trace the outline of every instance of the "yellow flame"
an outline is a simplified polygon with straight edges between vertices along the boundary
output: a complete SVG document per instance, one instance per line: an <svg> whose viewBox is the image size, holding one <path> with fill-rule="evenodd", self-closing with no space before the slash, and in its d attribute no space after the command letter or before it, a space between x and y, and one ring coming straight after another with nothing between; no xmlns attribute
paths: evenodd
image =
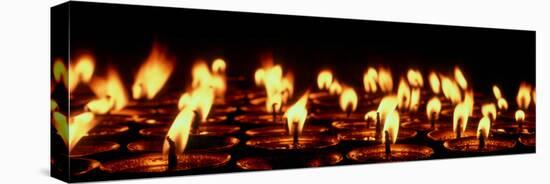
<svg viewBox="0 0 550 184"><path fill-rule="evenodd" d="M376 111L370 111L366 113L364 117L364 118L366 121L373 120L371 121L376 121L376 117L377 115Z"/></svg>
<svg viewBox="0 0 550 184"><path fill-rule="evenodd" d="M51 112L53 112L57 110L58 108L59 110L59 105L58 104L55 100L51 99L50 105L51 109Z"/></svg>
<svg viewBox="0 0 550 184"><path fill-rule="evenodd" d="M463 74L463 73L459 67L455 67L454 72L455 79L459 86L463 89L467 89L468 85L468 83L466 79Z"/></svg>
<svg viewBox="0 0 550 184"><path fill-rule="evenodd" d="M392 75L390 70L385 68L379 68L378 75L378 83L381 91L387 93L392 92L393 88L393 80Z"/></svg>
<svg viewBox="0 0 550 184"><path fill-rule="evenodd" d="M53 64L52 69L53 75L55 82L59 83L62 80L68 80L67 75L67 68L61 59L56 59ZM65 82L63 83L69 83L67 82L63 81Z"/></svg>
<svg viewBox="0 0 550 184"><path fill-rule="evenodd" d="M187 109L194 111L198 111L201 117L202 122L206 122L207 117L209 113L214 102L214 92L212 88L205 87L201 87L196 89L191 92L185 93L181 96L178 102L178 107L180 110Z"/></svg>
<svg viewBox="0 0 550 184"><path fill-rule="evenodd" d="M500 99L503 98L502 95L500 88L496 85L493 85L492 90L494 95L496 99Z"/></svg>
<svg viewBox="0 0 550 184"><path fill-rule="evenodd" d="M441 81L443 93L446 98L450 100L454 104L460 103L462 100L462 95L459 87L456 82L447 77L441 77Z"/></svg>
<svg viewBox="0 0 550 184"><path fill-rule="evenodd" d="M471 89L466 90L465 93L465 97L463 103L465 104L470 116L474 115L473 114L474 108L474 94L473 89L469 88Z"/></svg>
<svg viewBox="0 0 550 184"><path fill-rule="evenodd" d="M330 86L329 89L329 94L334 95L338 95L342 93L342 87L338 81L336 80L334 80Z"/></svg>
<svg viewBox="0 0 550 184"><path fill-rule="evenodd" d="M110 111L114 111L121 110L128 102L127 95L122 82L117 72L113 68L109 68L107 72L107 78L101 78L97 77L92 80L90 86L92 90L98 98L90 102L86 105L87 109L92 112L100 114L104 114Z"/></svg>
<svg viewBox="0 0 550 184"><path fill-rule="evenodd" d="M175 145L177 153L183 153L187 145L191 127L191 125L195 116L192 109L188 108L184 108L177 116L168 131L166 137L168 137L175 142ZM169 151L169 143L165 138L163 146L163 155L167 155Z"/></svg>
<svg viewBox="0 0 550 184"><path fill-rule="evenodd" d="M341 108L344 112L352 111L353 112L356 110L358 102L358 98L357 94L354 89L350 87L346 87L342 92L339 99L339 104Z"/></svg>
<svg viewBox="0 0 550 184"><path fill-rule="evenodd" d="M398 105L399 101L397 97L392 95L393 96L387 96L385 97L381 100L379 105L377 111L380 115L380 120L383 122L386 117L390 113L395 110Z"/></svg>
<svg viewBox="0 0 550 184"><path fill-rule="evenodd" d="M466 104L462 103L460 103L455 107L453 117L453 132L457 132L456 131L459 126L462 128L461 132L463 133L466 129L468 121L469 114L469 110Z"/></svg>
<svg viewBox="0 0 550 184"><path fill-rule="evenodd" d="M477 130L477 138L480 138L478 137L483 136L486 140L489 137L491 121L488 117L484 117L480 119Z"/></svg>
<svg viewBox="0 0 550 184"><path fill-rule="evenodd" d="M397 140L399 128L399 115L397 111L392 111L385 120L383 130L382 143L384 143L389 140L385 140L385 135L386 131L388 131L391 143L394 144Z"/></svg>
<svg viewBox="0 0 550 184"><path fill-rule="evenodd" d="M281 108L283 103L285 103L293 94L294 87L293 86L293 76L291 73L287 73L283 79L283 71L281 65L275 65L275 66L258 69L255 74L255 78L256 84L260 85L264 85L267 94L266 107L267 112L272 112ZM275 106L275 109L272 107Z"/></svg>
<svg viewBox="0 0 550 184"><path fill-rule="evenodd" d="M428 119L435 119L435 120L439 119L439 114L441 110L441 103L438 97L433 97L433 98L429 100L426 109Z"/></svg>
<svg viewBox="0 0 550 184"><path fill-rule="evenodd" d="M300 135L304 127L308 112L306 107L308 99L309 92L306 92L295 104L290 107L284 115L287 119L288 129L289 127L289 132L294 133L294 123L298 123L298 135Z"/></svg>
<svg viewBox="0 0 550 184"><path fill-rule="evenodd" d="M52 116L53 120L52 122L57 134L61 137L65 144L65 145L69 146L69 134L68 136L69 130L69 125L67 121L67 117L63 114L60 112L53 112Z"/></svg>
<svg viewBox="0 0 550 184"><path fill-rule="evenodd" d="M95 63L93 57L90 55L84 55L79 58L74 66L74 68L73 72L78 76L78 80L84 82L82 83L87 83L91 80L95 67Z"/></svg>
<svg viewBox="0 0 550 184"><path fill-rule="evenodd" d="M153 99L157 94L163 87L169 78L173 71L174 67L174 63L173 59L168 56L166 51L161 47L155 43L146 61L142 64L135 77L134 85L133 83L132 88L132 97L135 99L143 99L141 98Z"/></svg>
<svg viewBox="0 0 550 184"><path fill-rule="evenodd" d="M493 103L488 103L490 104L486 104L482 105L482 115L485 117L489 117L493 122L496 119L497 115L496 105Z"/></svg>
<svg viewBox="0 0 550 184"><path fill-rule="evenodd" d="M536 95L535 88L533 88L532 92L532 96L533 104L536 104Z"/></svg>
<svg viewBox="0 0 550 184"><path fill-rule="evenodd" d="M256 70L254 75L255 83L258 86L264 85L263 84L265 72L265 70L261 68Z"/></svg>
<svg viewBox="0 0 550 184"><path fill-rule="evenodd" d="M523 82L520 85L516 100L517 100L517 103L520 108L525 110L528 109L531 101L531 92L532 88L530 84Z"/></svg>
<svg viewBox="0 0 550 184"><path fill-rule="evenodd" d="M410 105L409 109L414 112L418 111L418 110L420 103L420 88L413 88L411 92L411 98Z"/></svg>
<svg viewBox="0 0 550 184"><path fill-rule="evenodd" d="M81 138L87 135L88 131L90 130L97 125L98 121L94 121L94 114L90 112L85 112L83 113L75 116L71 118L70 117L69 128L69 142L68 140L69 146L69 152L71 151Z"/></svg>
<svg viewBox="0 0 550 184"><path fill-rule="evenodd" d="M224 73L226 69L226 63L223 59L219 58L214 60L211 66L212 71L217 74Z"/></svg>
<svg viewBox="0 0 550 184"><path fill-rule="evenodd" d="M441 86L439 78L437 75L437 73L432 71L429 76L429 80L432 91L436 94L439 94L441 90Z"/></svg>
<svg viewBox="0 0 550 184"><path fill-rule="evenodd" d="M365 73L363 77L363 81L364 87L366 92L370 93L374 93L377 91L377 87L378 73L375 68L369 67Z"/></svg>
<svg viewBox="0 0 550 184"><path fill-rule="evenodd" d="M497 100L498 105L497 103L499 109L502 110L507 110L508 108L508 104L506 100L507 99L501 98Z"/></svg>
<svg viewBox="0 0 550 184"><path fill-rule="evenodd" d="M331 71L329 70L322 70L318 75L317 80L317 84L318 88L322 90L329 89L330 86L333 80L333 75Z"/></svg>
<svg viewBox="0 0 550 184"><path fill-rule="evenodd" d="M420 71L418 70L413 69L409 69L407 73L407 79L409 83L412 87L422 87L424 83L422 75Z"/></svg>
<svg viewBox="0 0 550 184"><path fill-rule="evenodd" d="M523 110L520 109L515 112L515 116L516 122L519 122L524 121L525 118L525 114Z"/></svg>
<svg viewBox="0 0 550 184"><path fill-rule="evenodd" d="M397 94L399 101L398 107L402 110L410 108L409 107L410 102L411 100L411 96L410 98L411 93L410 89L408 85L405 81L404 79L401 79L399 83Z"/></svg>

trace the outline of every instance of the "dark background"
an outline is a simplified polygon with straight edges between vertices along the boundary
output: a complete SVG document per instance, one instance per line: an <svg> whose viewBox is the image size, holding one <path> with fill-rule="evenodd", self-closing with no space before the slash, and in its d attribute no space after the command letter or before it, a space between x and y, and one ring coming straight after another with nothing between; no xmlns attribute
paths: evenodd
<svg viewBox="0 0 550 184"><path fill-rule="evenodd" d="M105 4L70 2L70 49L73 57L83 52L91 52L95 57L100 71L110 64L116 67L123 76L128 86L132 84L134 75L142 62L146 59L154 42L162 43L177 60L177 67L169 82L169 89L182 91L190 82L190 64L198 59L212 60L220 56L227 61L229 75L242 75L253 78L253 72L261 65L260 59L262 55L273 54L276 63L281 63L285 71L294 71L297 88L315 85L314 81L319 70L325 68L331 68L339 80L363 90L362 75L368 66L390 66L394 75L394 83L398 82L398 75L404 74L409 67L419 67L425 76L433 69L450 73L455 65L461 67L476 91L490 93L491 85L498 84L503 88L505 96L510 100L515 98L520 81L535 82L535 31L526 31L448 26L356 20L219 11Z"/></svg>

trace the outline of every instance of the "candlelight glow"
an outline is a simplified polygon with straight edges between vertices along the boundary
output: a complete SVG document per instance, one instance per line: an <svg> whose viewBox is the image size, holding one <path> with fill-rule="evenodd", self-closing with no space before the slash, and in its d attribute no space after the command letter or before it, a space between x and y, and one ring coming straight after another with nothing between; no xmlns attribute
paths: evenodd
<svg viewBox="0 0 550 184"><path fill-rule="evenodd" d="M435 119L435 120L439 119L439 114L441 110L441 103L438 97L433 97L433 98L429 100L426 108L427 116L429 120Z"/></svg>
<svg viewBox="0 0 550 184"><path fill-rule="evenodd" d="M90 86L92 90L98 98L91 101L86 105L87 110L99 114L104 114L111 111L115 111L120 110L125 107L128 102L128 98L122 82L116 70L109 68L107 72L107 77L105 78L96 77L91 81Z"/></svg>
<svg viewBox="0 0 550 184"><path fill-rule="evenodd" d="M329 93L332 95L338 95L342 93L342 87L338 81L336 80L334 80L330 86L329 89Z"/></svg>
<svg viewBox="0 0 550 184"><path fill-rule="evenodd" d="M394 144L397 140L399 128L399 115L397 111L392 111L386 118L384 122L383 133L382 139L382 143L384 143L387 141L391 141L392 144ZM391 140L385 140L385 134L387 130L389 134L389 136Z"/></svg>
<svg viewBox="0 0 550 184"><path fill-rule="evenodd" d="M411 92L411 98L409 110L414 112L418 111L418 110L420 103L420 88L413 88Z"/></svg>
<svg viewBox="0 0 550 184"><path fill-rule="evenodd" d="M51 99L50 105L51 109L51 112L53 112L59 109L59 105L58 104L55 100Z"/></svg>
<svg viewBox="0 0 550 184"><path fill-rule="evenodd" d="M341 108L344 112L349 112L349 111L353 112L356 110L358 102L358 98L357 94L353 88L346 87L342 92L339 99L339 104Z"/></svg>
<svg viewBox="0 0 550 184"><path fill-rule="evenodd" d="M482 115L485 117L489 117L492 121L496 120L497 114L497 112L496 107L494 103L489 103L491 104L486 104L482 105Z"/></svg>
<svg viewBox="0 0 550 184"><path fill-rule="evenodd" d="M397 97L399 100L398 106L400 110L408 109L410 104L411 96L410 98L411 93L410 89L408 85L405 81L404 79L401 79L398 86Z"/></svg>
<svg viewBox="0 0 550 184"><path fill-rule="evenodd" d="M53 64L52 69L54 80L57 83L63 82L66 86L67 88L68 86L68 73L67 68L61 59L56 59ZM61 81L62 80L64 81Z"/></svg>
<svg viewBox="0 0 550 184"><path fill-rule="evenodd" d="M381 91L387 93L392 92L393 88L393 80L392 75L390 70L383 68L379 68L378 75L378 83Z"/></svg>
<svg viewBox="0 0 550 184"><path fill-rule="evenodd" d="M436 94L439 94L441 90L441 86L439 78L436 73L437 72L431 72L429 76L429 78L430 86L435 95Z"/></svg>
<svg viewBox="0 0 550 184"><path fill-rule="evenodd" d="M225 77L216 73L211 73L209 68L207 64L203 61L198 61L193 65L192 72L192 76L193 80L191 86L193 89L204 88L212 88L217 96L223 98L225 95L226 88L226 84ZM220 59L215 61L221 62L224 61ZM222 66L225 67L225 64ZM225 70L225 68L222 69Z"/></svg>
<svg viewBox="0 0 550 184"><path fill-rule="evenodd" d="M393 96L387 96L385 97L381 100L379 105L377 111L380 115L380 120L383 122L388 114L395 110L398 105L399 101L397 97L392 95Z"/></svg>
<svg viewBox="0 0 550 184"><path fill-rule="evenodd" d="M370 93L374 93L377 91L377 87L378 73L375 68L369 67L365 73L363 77L363 81L364 87L366 92Z"/></svg>
<svg viewBox="0 0 550 184"><path fill-rule="evenodd" d="M134 83L132 86L132 95L133 99L140 99L145 98L150 100L154 98L157 94L163 87L169 78L173 71L174 67L174 59L167 55L167 53L163 47L162 49L159 45L155 44L152 49L146 61L142 64L140 68L136 74Z"/></svg>
<svg viewBox="0 0 550 184"><path fill-rule="evenodd" d="M532 96L533 104L536 104L536 93L534 87L532 91Z"/></svg>
<svg viewBox="0 0 550 184"><path fill-rule="evenodd" d="M376 121L376 117L377 115L376 111L370 111L366 113L364 117L365 121L370 121L368 120Z"/></svg>
<svg viewBox="0 0 550 184"><path fill-rule="evenodd" d="M201 87L201 88L196 89L189 93L184 93L180 98L178 102L178 108L181 110L185 109L189 109L193 111L198 111L201 117L202 122L206 122L207 117L214 102L214 92L212 88L205 87Z"/></svg>
<svg viewBox="0 0 550 184"><path fill-rule="evenodd" d="M81 138L85 136L91 129L97 125L98 121L94 121L94 114L90 112L85 112L83 113L75 116L71 118L70 117L69 128L69 134L68 138L69 138L68 142L69 148L69 152L71 151Z"/></svg>
<svg viewBox="0 0 550 184"><path fill-rule="evenodd" d="M422 75L420 71L418 70L413 69L409 69L407 73L407 77L409 84L413 87L422 87L424 83Z"/></svg>
<svg viewBox="0 0 550 184"><path fill-rule="evenodd" d="M317 80L317 84L319 89L324 90L329 89L330 86L333 80L333 75L331 71L329 70L322 70L318 75Z"/></svg>
<svg viewBox="0 0 550 184"><path fill-rule="evenodd" d="M185 108L177 115L174 121L168 131L166 137L168 137L175 142L176 150L177 153L183 153L187 145L189 136L190 135L191 125L195 117L195 113L193 113L193 110L189 108ZM169 149L169 143L165 138L162 150L164 155L168 155Z"/></svg>
<svg viewBox="0 0 550 184"><path fill-rule="evenodd" d="M60 112L53 112L52 117L53 121L52 122L57 134L61 137L65 144L65 145L69 146L69 134L68 136L69 128L69 124L67 121L67 117L63 114Z"/></svg>
<svg viewBox="0 0 550 184"><path fill-rule="evenodd" d="M255 78L256 84L262 85L265 87L267 95L266 104L266 108L267 112L272 112L281 108L283 104L292 96L294 88L293 83L294 79L292 74L288 73L283 77L283 71L281 65L275 65L275 66L258 69L255 74Z"/></svg>
<svg viewBox="0 0 550 184"><path fill-rule="evenodd" d="M524 111L520 109L519 111L518 109L515 113L515 116L516 122L520 122L524 121L525 117L525 115Z"/></svg>
<svg viewBox="0 0 550 184"><path fill-rule="evenodd" d="M469 114L469 110L466 104L462 103L459 104L455 106L453 117L453 132L457 132L456 131L459 126L463 129L461 129L462 134L466 129L468 121Z"/></svg>
<svg viewBox="0 0 550 184"><path fill-rule="evenodd" d="M524 110L528 109L531 101L531 92L532 88L531 85L528 84L524 82L523 81L520 85L516 100L519 107Z"/></svg>
<svg viewBox="0 0 550 184"><path fill-rule="evenodd" d="M493 85L492 90L494 95L497 100L502 98L502 94L500 89L497 85Z"/></svg>
<svg viewBox="0 0 550 184"><path fill-rule="evenodd" d="M486 140L489 137L491 121L490 120L488 117L484 117L480 119L477 130L477 138L480 138L478 137L483 136Z"/></svg>
<svg viewBox="0 0 550 184"><path fill-rule="evenodd" d="M224 73L226 69L226 63L223 59L219 58L217 59L215 59L212 64L211 67L212 72L216 74Z"/></svg>
<svg viewBox="0 0 550 184"><path fill-rule="evenodd" d="M444 96L448 99L454 104L457 104L461 102L462 100L462 95L459 87L456 82L447 77L441 77L441 85Z"/></svg>
<svg viewBox="0 0 550 184"><path fill-rule="evenodd" d="M290 107L284 115L287 119L288 129L291 134L295 132L294 129L295 128L293 125L294 123L298 123L298 135L300 135L303 129L307 116L308 110L307 112L306 104L307 106L308 96L309 92L306 92L294 105Z"/></svg>
<svg viewBox="0 0 550 184"><path fill-rule="evenodd" d="M71 71L78 77L78 80L83 82L84 83L88 83L91 79L94 72L95 67L95 63L93 57L90 55L84 55L79 58L74 66L74 70Z"/></svg>
<svg viewBox="0 0 550 184"><path fill-rule="evenodd" d="M256 70L254 75L255 83L258 87L259 86L263 85L264 76L265 74L265 70L260 68Z"/></svg>
<svg viewBox="0 0 550 184"><path fill-rule="evenodd" d="M455 67L454 72L455 79L458 84L461 87L459 88L466 89L468 86L468 84L466 79L463 74L463 73L459 67Z"/></svg>
<svg viewBox="0 0 550 184"><path fill-rule="evenodd" d="M506 100L507 99L501 98L500 99L499 98L497 102L498 108L498 109L503 110L507 110L508 108L508 104Z"/></svg>
<svg viewBox="0 0 550 184"><path fill-rule="evenodd" d="M465 95L463 103L465 104L470 116L474 115L473 114L474 108L474 94L473 89L469 88L471 89L469 89L465 91Z"/></svg>

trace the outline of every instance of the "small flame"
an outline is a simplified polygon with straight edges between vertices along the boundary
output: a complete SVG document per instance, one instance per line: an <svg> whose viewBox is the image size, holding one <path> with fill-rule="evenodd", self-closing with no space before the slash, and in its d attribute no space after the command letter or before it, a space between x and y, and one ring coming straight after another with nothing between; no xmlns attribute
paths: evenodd
<svg viewBox="0 0 550 184"><path fill-rule="evenodd" d="M56 59L53 64L52 68L54 79L55 82L58 83L63 82L67 88L69 87L69 83L68 72L67 68L63 61L60 59Z"/></svg>
<svg viewBox="0 0 550 184"><path fill-rule="evenodd" d="M294 105L290 107L284 115L287 119L287 123L288 125L289 131L291 134L295 132L294 129L295 128L293 125L294 123L298 123L298 135L300 135L304 127L308 112L306 107L308 99L309 92L306 92Z"/></svg>
<svg viewBox="0 0 550 184"><path fill-rule="evenodd" d="M334 95L338 95L342 93L342 87L338 81L336 80L334 80L330 86L329 89L329 94Z"/></svg>
<svg viewBox="0 0 550 184"><path fill-rule="evenodd" d="M468 121L469 114L469 110L467 105L463 103L459 103L455 108L454 110L453 119L453 132L457 132L456 131L459 126L462 128L461 132L463 133L466 129Z"/></svg>
<svg viewBox="0 0 550 184"><path fill-rule="evenodd" d="M69 147L69 152L71 151L81 138L87 135L88 131L90 130L97 125L98 121L94 121L94 114L90 112L85 112L83 113L75 116L70 119L69 126L69 141L68 139Z"/></svg>
<svg viewBox="0 0 550 184"><path fill-rule="evenodd" d="M429 76L429 80L432 91L436 94L439 94L441 90L441 86L440 82L439 77L438 77L436 72L431 72Z"/></svg>
<svg viewBox="0 0 550 184"><path fill-rule="evenodd" d="M212 88L205 87L201 87L201 88L196 89L189 93L184 93L180 98L178 102L178 108L181 110L185 109L189 109L193 111L198 111L201 117L202 122L206 122L207 117L214 102L214 92Z"/></svg>
<svg viewBox="0 0 550 184"><path fill-rule="evenodd" d="M397 111L392 111L387 117L384 122L383 133L384 133L382 137L382 143L384 143L387 141L391 141L392 144L394 144L397 140L399 128L399 115ZM391 139L392 140L385 140L385 134L387 130Z"/></svg>
<svg viewBox="0 0 550 184"><path fill-rule="evenodd" d="M411 92L411 98L410 105L409 109L414 112L418 111L418 110L420 103L420 88L413 88Z"/></svg>
<svg viewBox="0 0 550 184"><path fill-rule="evenodd" d="M99 114L104 114L111 111L115 111L120 110L125 107L128 102L127 95L122 82L117 72L113 68L109 68L107 72L107 78L95 78L91 81L90 86L92 90L98 98L89 102L85 107L92 112Z"/></svg>
<svg viewBox="0 0 550 184"><path fill-rule="evenodd" d="M356 110L358 102L358 98L357 94L353 88L347 87L342 91L342 92L339 99L339 103L341 108L344 112L349 112L349 111L353 112Z"/></svg>
<svg viewBox="0 0 550 184"><path fill-rule="evenodd" d="M407 73L407 77L409 84L413 87L422 87L424 83L422 75L420 71L418 70L413 69L409 69Z"/></svg>
<svg viewBox="0 0 550 184"><path fill-rule="evenodd" d="M441 103L438 97L433 97L433 98L429 100L426 110L428 119L432 120L433 119L437 120L438 118L439 120L439 114L441 110Z"/></svg>
<svg viewBox="0 0 550 184"><path fill-rule="evenodd" d="M224 73L226 69L226 63L223 59L219 58L214 60L211 66L211 71L212 69L213 73L218 74Z"/></svg>
<svg viewBox="0 0 550 184"><path fill-rule="evenodd" d="M189 108L185 108L177 115L174 121L168 131L166 137L168 137L175 142L176 148L177 153L183 153L187 145L189 136L190 135L191 125L195 117L195 113L193 113L193 110ZM167 155L169 151L169 144L167 140L165 140L163 146L163 155Z"/></svg>
<svg viewBox="0 0 550 184"><path fill-rule="evenodd" d="M365 121L370 121L368 120L376 121L376 117L377 115L376 111L370 111L366 113L364 117Z"/></svg>
<svg viewBox="0 0 550 184"><path fill-rule="evenodd" d="M493 103L488 103L490 104L486 104L482 105L482 115L485 117L489 117L492 121L496 120L497 114L496 105Z"/></svg>
<svg viewBox="0 0 550 184"><path fill-rule="evenodd" d="M498 102L497 106L498 104L498 109L503 110L507 110L508 108L508 104L506 100L507 99L501 98L499 100L498 98L497 104Z"/></svg>
<svg viewBox="0 0 550 184"><path fill-rule="evenodd" d="M480 138L478 137L483 136L486 140L489 137L491 121L490 120L488 117L484 117L480 119L477 130L477 138Z"/></svg>
<svg viewBox="0 0 550 184"><path fill-rule="evenodd" d="M524 121L525 117L525 115L524 111L520 109L519 111L518 109L515 113L515 116L516 122L520 122Z"/></svg>
<svg viewBox="0 0 550 184"><path fill-rule="evenodd" d="M378 73L375 68L369 67L365 73L363 77L363 81L364 87L366 92L370 93L374 93L377 91L377 87Z"/></svg>
<svg viewBox="0 0 550 184"><path fill-rule="evenodd" d="M519 107L524 110L528 109L531 101L531 92L532 88L531 85L528 84L524 82L523 81L520 85L516 100Z"/></svg>
<svg viewBox="0 0 550 184"><path fill-rule="evenodd" d="M465 89L467 89L468 85L467 81L463 74L463 73L459 67L455 67L454 72L455 79L460 87L460 88Z"/></svg>
<svg viewBox="0 0 550 184"><path fill-rule="evenodd" d="M142 64L135 77L134 83L132 87L132 95L133 99L143 99L141 98L153 99L157 94L163 87L169 78L173 71L174 67L174 59L169 57L165 49L161 47L157 44L154 44L152 49L146 61Z"/></svg>
<svg viewBox="0 0 550 184"><path fill-rule="evenodd" d="M67 121L67 117L63 114L60 112L56 112L53 112L52 116L53 120L52 123L57 132L56 133L61 137L65 144L65 145L69 146L69 134L68 136L69 129L69 125Z"/></svg>
<svg viewBox="0 0 550 184"><path fill-rule="evenodd" d="M503 98L502 95L500 88L496 85L493 85L492 90L494 95L497 100Z"/></svg>
<svg viewBox="0 0 550 184"><path fill-rule="evenodd" d="M392 95L393 96L387 96L385 97L381 100L377 110L378 113L379 111L380 116L380 120L383 122L387 115L388 115L393 111L395 110L398 105L399 101L397 97Z"/></svg>
<svg viewBox="0 0 550 184"><path fill-rule="evenodd" d="M324 90L329 89L330 86L333 80L333 75L331 71L329 70L322 70L318 75L317 80L317 84L319 89Z"/></svg>
<svg viewBox="0 0 550 184"><path fill-rule="evenodd" d="M381 91L387 93L392 92L393 88L393 80L392 75L390 70L385 68L379 68L378 75L378 83Z"/></svg>
<svg viewBox="0 0 550 184"><path fill-rule="evenodd" d="M403 110L404 109L408 109L410 104L411 96L410 98L411 93L410 89L408 85L405 81L404 79L401 79L399 83L398 89L397 96L399 100L399 104L398 105L399 109Z"/></svg>
<svg viewBox="0 0 550 184"><path fill-rule="evenodd" d="M264 85L263 84L265 74L265 70L261 68L256 70L254 75L255 83L258 86Z"/></svg>
<svg viewBox="0 0 550 184"><path fill-rule="evenodd" d="M74 66L74 68L73 72L78 76L79 81L81 81L84 83L89 83L91 79L94 72L95 67L95 63L93 57L90 55L82 55L78 60Z"/></svg>
<svg viewBox="0 0 550 184"><path fill-rule="evenodd" d="M459 87L456 82L447 77L441 77L441 81L443 93L446 98L452 100L450 101L454 104L460 103L462 100L462 96L461 91Z"/></svg>

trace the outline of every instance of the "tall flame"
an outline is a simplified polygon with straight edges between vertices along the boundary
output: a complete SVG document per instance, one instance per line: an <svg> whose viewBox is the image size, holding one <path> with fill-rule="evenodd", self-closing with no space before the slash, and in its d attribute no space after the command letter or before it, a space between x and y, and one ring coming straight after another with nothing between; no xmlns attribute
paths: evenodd
<svg viewBox="0 0 550 184"><path fill-rule="evenodd" d="M528 109L531 101L531 92L532 88L531 85L528 84L524 82L523 81L520 85L516 100L519 107L524 110Z"/></svg>
<svg viewBox="0 0 550 184"><path fill-rule="evenodd" d="M177 115L174 121L168 131L166 137L170 138L171 140L175 142L175 145L177 153L183 153L187 145L189 136L190 135L191 125L195 117L195 113L193 113L193 110L189 108L185 108ZM163 155L167 155L169 151L169 144L167 140L165 140L163 146Z"/></svg>
<svg viewBox="0 0 550 184"><path fill-rule="evenodd" d="M384 143L387 141L391 141L392 144L396 142L397 140L399 128L399 115L397 111L391 111L384 122L383 133L384 133L382 137L382 143ZM385 137L386 130L389 134L389 136L391 140L385 140L386 135Z"/></svg>
<svg viewBox="0 0 550 184"><path fill-rule="evenodd" d="M333 80L333 75L331 71L329 70L323 70L318 74L317 81L318 88L322 90L328 90Z"/></svg>
<svg viewBox="0 0 550 184"><path fill-rule="evenodd" d="M410 98L411 93L410 89L408 85L405 81L404 79L401 79L399 83L397 94L399 101L398 107L402 110L410 108L409 107L411 96Z"/></svg>
<svg viewBox="0 0 550 184"><path fill-rule="evenodd" d="M295 127L293 125L294 123L298 123L298 134L301 134L302 131L307 117L308 112L306 107L308 99L309 92L306 92L298 101L285 112L284 117L286 117L289 130L290 133L296 132L294 130Z"/></svg>
<svg viewBox="0 0 550 184"><path fill-rule="evenodd" d="M190 92L184 93L180 98L178 102L178 108L181 110L185 109L189 109L193 111L198 111L201 117L202 122L206 122L207 117L214 102L214 92L212 88L205 87L201 87L194 90Z"/></svg>
<svg viewBox="0 0 550 184"><path fill-rule="evenodd" d="M463 103L459 103L455 108L454 110L453 119L453 132L456 132L457 128L460 127L462 128L461 132L463 133L466 129L468 121L469 114L469 110L467 105Z"/></svg>
<svg viewBox="0 0 550 184"><path fill-rule="evenodd" d="M342 91L342 92L339 99L339 104L341 108L344 112L348 112L350 111L352 112L356 110L358 102L358 98L357 94L353 88L347 87Z"/></svg>
<svg viewBox="0 0 550 184"><path fill-rule="evenodd" d="M407 73L407 79L409 83L412 87L422 87L424 83L422 75L420 71L418 70L413 69L409 69Z"/></svg>
<svg viewBox="0 0 550 184"><path fill-rule="evenodd" d="M480 119L477 130L477 138L480 138L478 137L483 136L486 140L489 136L491 123L491 121L488 117L484 117Z"/></svg>
<svg viewBox="0 0 550 184"><path fill-rule="evenodd" d="M429 78L430 86L432 90L435 94L439 94L441 90L441 86L439 78L437 74L437 73L432 71L429 76Z"/></svg>
<svg viewBox="0 0 550 184"><path fill-rule="evenodd" d="M174 59L167 55L166 50L157 44L154 44L152 49L146 61L142 64L135 77L134 85L133 83L132 88L132 95L133 99L143 99L141 98L153 99L156 95L163 87L169 78L173 71L174 67Z"/></svg>
<svg viewBox="0 0 550 184"><path fill-rule="evenodd" d="M502 95L500 88L496 85L493 85L492 90L494 95L497 100L503 98Z"/></svg>
<svg viewBox="0 0 550 184"><path fill-rule="evenodd" d="M381 91L387 93L392 92L393 88L393 80L391 72L389 69L384 68L380 67L378 73L378 83Z"/></svg>
<svg viewBox="0 0 550 184"><path fill-rule="evenodd" d="M456 104L461 102L462 100L462 95L459 87L456 82L447 77L443 77L442 75L441 80L442 88L444 96L448 99L450 99L453 104Z"/></svg>
<svg viewBox="0 0 550 184"><path fill-rule="evenodd" d="M86 105L87 109L95 113L100 114L104 114L111 111L115 111L120 110L125 107L128 101L127 95L122 82L117 72L113 68L109 68L107 72L107 78L102 78L98 77L93 79L90 84L91 89L95 93L98 98L91 101Z"/></svg>
<svg viewBox="0 0 550 184"><path fill-rule="evenodd" d="M75 116L71 118L70 117L69 128L69 134L68 138L69 138L68 142L69 148L69 152L71 151L81 138L88 134L89 129L90 130L97 125L98 121L94 121L94 114L90 112L85 112L83 113Z"/></svg>
<svg viewBox="0 0 550 184"><path fill-rule="evenodd" d="M482 105L482 115L485 117L489 117L492 121L496 120L497 114L496 105L493 103L488 103L490 104L486 104Z"/></svg>
<svg viewBox="0 0 550 184"><path fill-rule="evenodd" d="M274 65L276 66L266 67L262 69L258 69L255 74L255 78L256 84L262 85L265 87L267 95L266 106L267 112L272 112L281 108L283 103L284 103L292 96L294 88L293 85L293 77L291 73L287 73L283 79L283 71L281 65Z"/></svg>
<svg viewBox="0 0 550 184"><path fill-rule="evenodd" d="M455 79L460 87L460 88L465 89L467 89L468 85L467 81L463 74L463 73L459 67L455 67L454 72Z"/></svg>
<svg viewBox="0 0 550 184"><path fill-rule="evenodd" d="M439 120L439 114L441 110L441 103L438 97L432 97L434 98L430 99L427 105L426 110L428 119L432 120L433 119L437 120L438 118Z"/></svg>
<svg viewBox="0 0 550 184"><path fill-rule="evenodd" d="M385 97L381 100L379 105L377 111L380 115L380 120L383 121L385 120L386 116L390 114L391 112L395 110L398 105L399 101L397 97L392 95L393 96L387 96Z"/></svg>
<svg viewBox="0 0 550 184"><path fill-rule="evenodd" d="M411 92L411 99L409 109L414 112L418 111L418 110L420 103L420 88L413 88Z"/></svg>
<svg viewBox="0 0 550 184"><path fill-rule="evenodd" d="M369 67L365 73L363 77L363 81L364 87L366 92L370 93L374 93L377 91L377 87L378 73L375 68Z"/></svg>

